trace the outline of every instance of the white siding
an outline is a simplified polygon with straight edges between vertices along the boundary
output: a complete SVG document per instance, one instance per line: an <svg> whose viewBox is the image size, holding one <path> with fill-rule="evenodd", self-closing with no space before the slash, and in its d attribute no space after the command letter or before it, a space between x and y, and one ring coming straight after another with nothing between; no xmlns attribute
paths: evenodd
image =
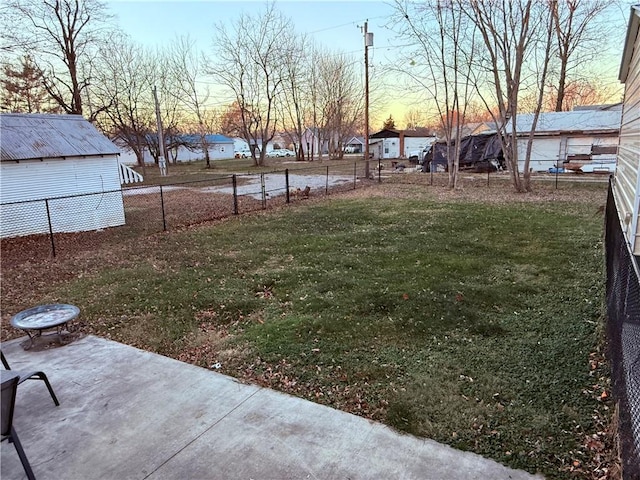
<svg viewBox="0 0 640 480"><path fill-rule="evenodd" d="M534 138L529 168L534 172L543 172L557 165L561 167L568 155L590 155L593 146L617 146L617 136L577 136L569 137L562 135L551 137L540 137ZM526 155L527 141L527 137L519 137L518 142L518 149L519 167L520 171L524 171L524 160ZM615 159L615 155L600 155L596 157L592 157L593 161L601 162Z"/></svg>
<svg viewBox="0 0 640 480"><path fill-rule="evenodd" d="M404 157L409 158L412 151L422 151L426 146L430 145L435 141L435 137L410 137L404 136L404 151L403 153Z"/></svg>
<svg viewBox="0 0 640 480"><path fill-rule="evenodd" d="M227 144L216 144L209 146L209 154L210 160L217 160L234 158L234 144L231 143ZM183 146L179 146L177 152L177 157L176 155L177 162L187 162L199 160L204 160L204 155L202 148L193 149L189 149Z"/></svg>
<svg viewBox="0 0 640 480"><path fill-rule="evenodd" d="M117 156L57 159L44 161L30 160L15 162L2 162L0 168L0 237L8 237L44 233L49 233L49 223L44 199L68 196L72 197L49 201L49 211L53 233L93 230L125 224L124 210L120 186ZM81 196L73 195L92 194Z"/></svg>
<svg viewBox="0 0 640 480"><path fill-rule="evenodd" d="M543 172L555 166L559 159L560 155L561 141L561 137L555 137L553 138L536 138L533 140L532 149L529 166L530 170L534 172ZM519 170L524 172L524 166L525 162L528 139L524 138L518 138L518 148Z"/></svg>
<svg viewBox="0 0 640 480"><path fill-rule="evenodd" d="M395 137L393 138L383 138L383 158L387 159L396 158L400 158L400 147L399 143L400 139Z"/></svg>
<svg viewBox="0 0 640 480"><path fill-rule="evenodd" d="M636 36L627 74L625 84L625 92L618 155L618 162L614 187L614 192L622 226L635 256L640 254L640 241L638 241L640 234L638 217L639 213L640 183L638 172L640 168L640 39Z"/></svg>

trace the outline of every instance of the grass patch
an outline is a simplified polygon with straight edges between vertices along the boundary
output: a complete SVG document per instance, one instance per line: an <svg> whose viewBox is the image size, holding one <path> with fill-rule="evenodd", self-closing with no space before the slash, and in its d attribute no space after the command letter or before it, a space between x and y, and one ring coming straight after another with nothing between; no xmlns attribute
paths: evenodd
<svg viewBox="0 0 640 480"><path fill-rule="evenodd" d="M218 225L156 236L130 256L128 263L103 266L81 277L43 289L45 299L62 298L81 307L86 330L207 367L219 361L223 372L368 417L416 435L432 438L550 478L568 478L576 464L586 464L591 453L583 447L583 438L597 432L594 414L608 407L598 400L597 375L589 365L590 354L598 348L603 298L602 217L594 215L594 198L604 200L605 190L589 186L574 199L533 201L524 197L508 202L441 200L423 187L404 186L404 198L378 197L338 199L231 220Z"/></svg>

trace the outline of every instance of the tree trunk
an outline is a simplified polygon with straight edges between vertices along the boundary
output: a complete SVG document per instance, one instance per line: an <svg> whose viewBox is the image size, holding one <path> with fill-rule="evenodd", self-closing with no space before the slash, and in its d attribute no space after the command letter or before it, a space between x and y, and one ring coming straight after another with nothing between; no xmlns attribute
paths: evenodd
<svg viewBox="0 0 640 480"><path fill-rule="evenodd" d="M564 103L565 91L566 77L567 71L566 73L567 66L566 62L562 58L561 64L560 77L559 75L558 88L555 109L556 112L562 112Z"/></svg>

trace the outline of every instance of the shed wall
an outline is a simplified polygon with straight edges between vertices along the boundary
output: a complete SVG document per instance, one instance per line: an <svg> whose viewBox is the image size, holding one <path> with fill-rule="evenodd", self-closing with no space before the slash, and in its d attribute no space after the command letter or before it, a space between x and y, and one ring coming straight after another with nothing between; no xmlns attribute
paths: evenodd
<svg viewBox="0 0 640 480"><path fill-rule="evenodd" d="M638 217L640 207L639 203L640 195L640 180L638 172L640 168L640 39L636 37L625 86L625 92L618 153L618 161L614 187L614 193L624 233L635 255L640 255L640 233Z"/></svg>
<svg viewBox="0 0 640 480"><path fill-rule="evenodd" d="M396 158L400 158L400 138L383 138L383 154L382 158L387 159Z"/></svg>
<svg viewBox="0 0 640 480"><path fill-rule="evenodd" d="M54 233L93 230L125 224L124 208L122 199L117 156L105 157L55 159L42 161L32 160L16 162L3 162L0 167L0 237L22 236L34 234L49 233L49 218ZM66 197L49 201L49 217L47 215L47 206L44 199Z"/></svg>
<svg viewBox="0 0 640 480"><path fill-rule="evenodd" d="M412 152L417 151L421 152L426 146L430 145L435 141L435 137L410 137L404 136L404 151L403 153L404 157L409 158Z"/></svg>
<svg viewBox="0 0 640 480"><path fill-rule="evenodd" d="M529 168L535 172L541 172L546 171L557 164L561 167L563 162L567 160L567 156L580 154L585 155L590 155L592 151L593 146L616 146L618 141L618 137L614 135L594 135L572 136L561 135L550 137L540 137L534 138ZM527 142L527 138L521 136L518 140L518 149L519 167L520 171L524 171L524 159L526 154ZM597 158L593 156L593 161L601 162L609 160L614 161L616 155L599 155Z"/></svg>
<svg viewBox="0 0 640 480"><path fill-rule="evenodd" d="M534 172L548 171L549 168L555 167L559 159L559 154L561 146L561 137L556 137L552 138L534 138L532 146L532 150L530 159L529 168ZM518 145L519 171L524 171L524 168L528 139L524 138L519 138Z"/></svg>

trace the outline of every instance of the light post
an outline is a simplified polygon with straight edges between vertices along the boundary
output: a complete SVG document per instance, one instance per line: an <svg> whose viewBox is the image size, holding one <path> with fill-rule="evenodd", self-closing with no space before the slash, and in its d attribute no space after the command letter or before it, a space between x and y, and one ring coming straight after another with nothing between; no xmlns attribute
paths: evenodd
<svg viewBox="0 0 640 480"><path fill-rule="evenodd" d="M364 24L364 44L365 52L364 50L365 70L365 175L368 180L370 176L369 139L369 89L368 66L368 47L373 46L373 33L368 32L368 19Z"/></svg>

